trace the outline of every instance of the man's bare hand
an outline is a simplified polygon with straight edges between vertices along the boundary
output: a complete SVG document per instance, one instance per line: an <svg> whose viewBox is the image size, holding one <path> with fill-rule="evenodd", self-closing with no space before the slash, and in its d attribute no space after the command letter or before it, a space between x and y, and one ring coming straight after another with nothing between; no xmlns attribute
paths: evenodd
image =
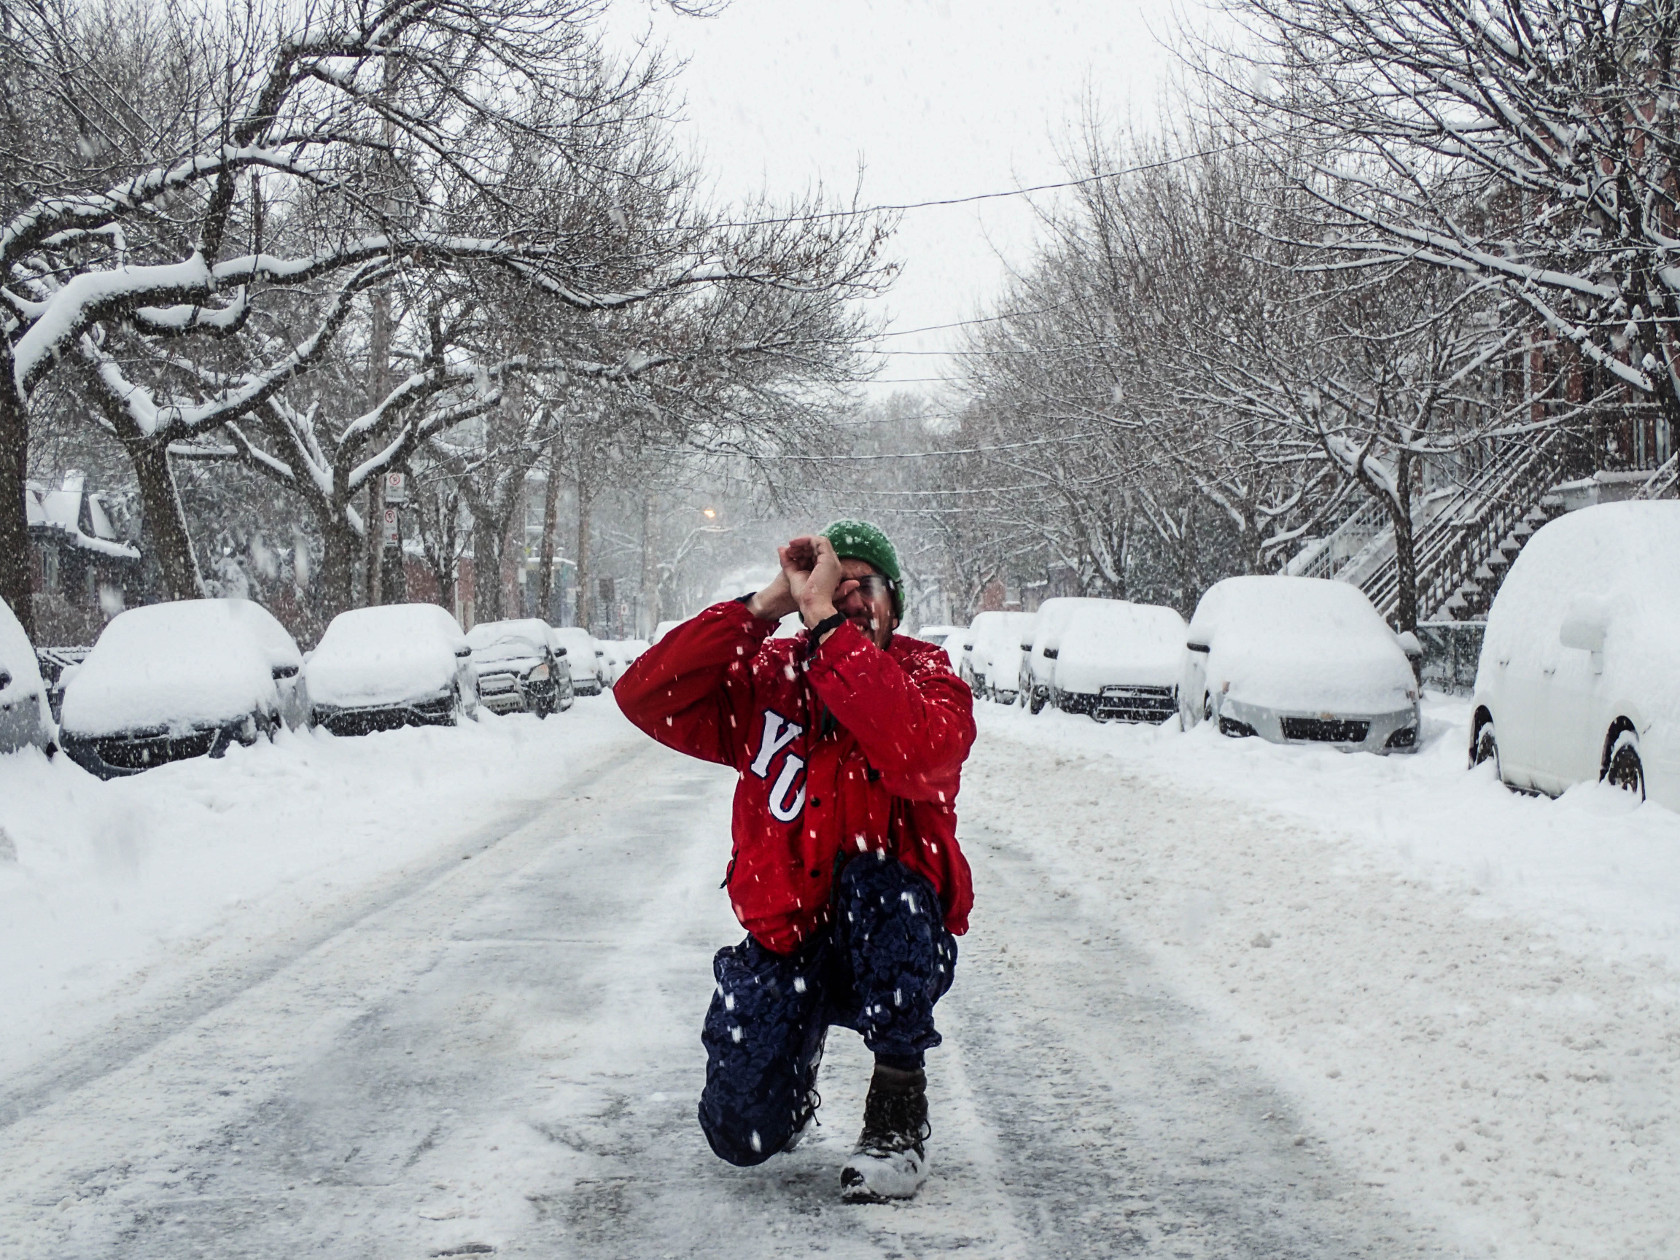
<svg viewBox="0 0 1680 1260"><path fill-rule="evenodd" d="M779 550L784 572L804 623L810 628L836 612L834 601L835 592L842 579L841 563L830 541L819 534L795 539Z"/></svg>

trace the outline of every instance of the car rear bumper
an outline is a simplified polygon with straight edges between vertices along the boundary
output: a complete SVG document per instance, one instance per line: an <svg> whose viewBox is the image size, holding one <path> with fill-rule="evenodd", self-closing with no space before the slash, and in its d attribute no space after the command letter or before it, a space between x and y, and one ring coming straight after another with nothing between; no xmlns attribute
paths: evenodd
<svg viewBox="0 0 1680 1260"><path fill-rule="evenodd" d="M1377 714L1306 712L1275 709L1228 699L1219 706L1218 725L1221 733L1235 736L1256 735L1271 742L1286 744L1313 744L1351 751L1383 753L1417 751L1420 709L1414 704L1402 709Z"/></svg>

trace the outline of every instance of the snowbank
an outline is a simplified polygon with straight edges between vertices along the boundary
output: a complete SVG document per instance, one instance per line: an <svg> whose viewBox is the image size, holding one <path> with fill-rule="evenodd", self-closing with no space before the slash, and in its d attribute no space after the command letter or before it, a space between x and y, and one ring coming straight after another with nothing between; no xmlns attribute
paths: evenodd
<svg viewBox="0 0 1680 1260"><path fill-rule="evenodd" d="M481 829L506 824L553 797L557 782L637 735L609 701L583 701L561 718L544 722L524 714L450 727L407 728L344 740L319 731L280 731L274 742L231 748L226 757L171 763L131 778L100 782L69 761L29 750L0 758L0 958L0 1003L8 1028L0 1043L0 1074L54 1052L222 957L241 958L277 935L290 935L375 882L424 864Z"/></svg>

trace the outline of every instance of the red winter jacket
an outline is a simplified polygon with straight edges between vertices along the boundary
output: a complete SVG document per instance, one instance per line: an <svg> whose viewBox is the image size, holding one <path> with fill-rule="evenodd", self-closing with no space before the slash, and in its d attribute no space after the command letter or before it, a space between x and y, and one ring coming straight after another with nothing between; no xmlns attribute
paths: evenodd
<svg viewBox="0 0 1680 1260"><path fill-rule="evenodd" d="M960 768L975 737L971 691L952 672L941 648L896 635L882 651L850 624L843 624L808 658L809 638L769 639L775 624L755 617L741 601L715 605L674 629L639 658L615 685L614 694L626 717L655 739L683 753L735 767L739 775L733 810L733 852L726 881L738 921L769 950L789 954L829 920L831 880L840 854L885 849L930 881L940 897L948 931L963 934L972 903L971 875L954 837Z"/></svg>

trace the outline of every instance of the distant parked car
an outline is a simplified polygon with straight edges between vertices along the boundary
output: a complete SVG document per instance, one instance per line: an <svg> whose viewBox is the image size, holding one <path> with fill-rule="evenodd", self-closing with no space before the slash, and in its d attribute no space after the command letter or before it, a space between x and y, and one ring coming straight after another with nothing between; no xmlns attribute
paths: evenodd
<svg viewBox="0 0 1680 1260"><path fill-rule="evenodd" d="M553 628L539 618L531 618L479 623L468 634L480 703L494 713L530 712L541 718L571 708L574 694L566 648L557 641Z"/></svg>
<svg viewBox="0 0 1680 1260"><path fill-rule="evenodd" d="M1061 644L1061 636L1075 610L1084 605L1098 605L1114 602L1090 597L1054 597L1043 602L1038 609L1032 640L1022 657L1018 673L1018 692L1030 711L1036 714L1052 699L1052 679Z"/></svg>
<svg viewBox="0 0 1680 1260"><path fill-rule="evenodd" d="M1189 627L1178 697L1181 719L1186 729L1203 720L1215 720L1222 735L1262 737L1278 743L1320 743L1373 752L1416 751L1419 727L1419 691L1410 660L1399 639L1356 586L1332 580L1286 576L1244 576L1219 581L1202 596Z"/></svg>
<svg viewBox="0 0 1680 1260"><path fill-rule="evenodd" d="M960 633L961 628L951 625L941 625L924 626L908 637L937 646L944 646L949 638L954 634Z"/></svg>
<svg viewBox="0 0 1680 1260"><path fill-rule="evenodd" d="M650 642L656 644L671 630L682 623L681 619L661 621L657 623L652 634Z"/></svg>
<svg viewBox="0 0 1680 1260"><path fill-rule="evenodd" d="M45 750L51 744L51 727L46 685L39 670L35 651L21 625L5 601L0 600L0 754L14 752L30 745Z"/></svg>
<svg viewBox="0 0 1680 1260"><path fill-rule="evenodd" d="M1158 723L1171 719L1177 711L1177 685L1185 650L1186 624L1174 609L1109 600L1092 600L1073 608L1059 637L1059 649L1053 663L1052 702L1065 712L1086 714L1097 720Z"/></svg>
<svg viewBox="0 0 1680 1260"><path fill-rule="evenodd" d="M553 630L559 643L566 647L575 691L578 696L600 695L611 681L607 677L604 651L588 630L578 627L560 627Z"/></svg>
<svg viewBox="0 0 1680 1260"><path fill-rule="evenodd" d="M1492 761L1501 780L1512 787L1556 795L1574 784L1598 779L1680 810L1680 503L1669 501L1607 503L1571 512L1543 526L1518 554L1490 609L1474 687L1470 763Z"/></svg>
<svg viewBox="0 0 1680 1260"><path fill-rule="evenodd" d="M111 620L64 690L60 737L65 753L92 773L107 779L136 773L167 762L204 755L220 756L234 743L250 744L285 725L298 726L308 721L308 696L299 672L303 661L292 636L261 606L243 599L195 599L127 609Z"/></svg>
<svg viewBox="0 0 1680 1260"><path fill-rule="evenodd" d="M965 663L975 694L1002 703L1013 703L1016 698L1021 654L1025 648L1030 648L1036 617L1033 613L1008 611L1004 612L982 612L975 617L970 629L972 636L965 654Z"/></svg>
<svg viewBox="0 0 1680 1260"><path fill-rule="evenodd" d="M334 618L304 669L316 723L337 735L358 735L410 725L456 725L477 712L478 696L471 647L454 617L440 606L428 603L404 603L348 610Z"/></svg>

